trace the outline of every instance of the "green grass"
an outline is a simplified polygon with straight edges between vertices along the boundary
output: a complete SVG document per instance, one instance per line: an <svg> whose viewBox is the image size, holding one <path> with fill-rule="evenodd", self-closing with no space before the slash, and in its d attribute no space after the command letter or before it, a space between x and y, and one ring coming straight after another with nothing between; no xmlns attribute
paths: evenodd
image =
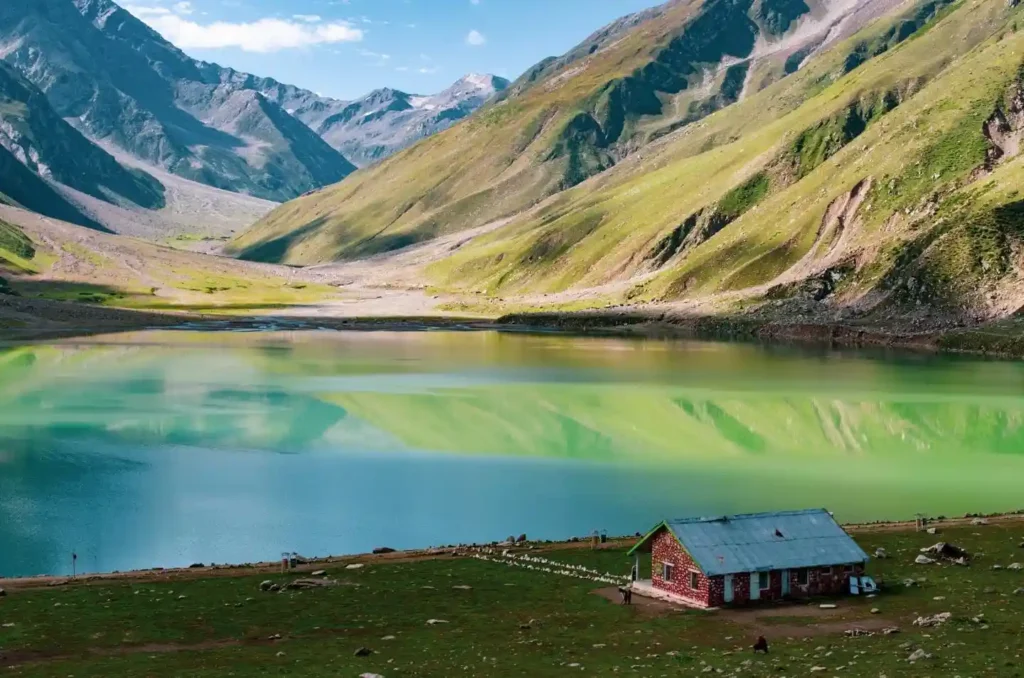
<svg viewBox="0 0 1024 678"><path fill-rule="evenodd" d="M260 580L288 581L282 576L223 577L182 581L98 582L94 584L16 591L0 602L0 622L16 624L0 630L7 676L107 676L356 676L365 672L422 677L465 675L513 676L616 675L704 675L705 667L752 677L812 675L811 666L827 667L823 675L874 676L1016 676L1020 671L1016 650L1021 646L1024 597L1012 594L1024 581L1020 572L990 570L991 565L1020 561L1024 524L945 529L940 537L917 533L868 533L856 537L868 552L884 546L893 558L871 562L869 571L888 588L875 600L844 598L829 619L809 619L796 608L781 607L756 622L748 616L696 611L650 612L613 603L591 593L599 584L475 560L446 558L398 564L372 564L360 570L328 569L345 586L297 593L260 593ZM603 550L578 549L545 553L551 559L618 573L629 571L624 547ZM979 555L971 567L912 565L917 550L940 539L951 541ZM897 635L848 638L842 632L863 621L880 619L901 628ZM952 611L953 619L940 627L922 629L911 625L917 616ZM755 657L748 647L760 633L771 637L771 655ZM911 665L905 660L918 647L934 657ZM899 582L908 577L922 579L919 586L905 589ZM354 656L362 646L374 652L368 657ZM427 625L427 619L444 619L448 624ZM984 624L970 619L983 614Z"/></svg>

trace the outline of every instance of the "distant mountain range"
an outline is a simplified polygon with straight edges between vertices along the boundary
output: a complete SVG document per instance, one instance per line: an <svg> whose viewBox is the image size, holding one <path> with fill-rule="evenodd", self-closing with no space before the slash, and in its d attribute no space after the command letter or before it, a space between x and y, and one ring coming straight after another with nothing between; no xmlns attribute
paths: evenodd
<svg viewBox="0 0 1024 678"><path fill-rule="evenodd" d="M92 226L103 225L105 210L96 207L98 201L124 209L160 210L165 207L164 185L152 175L164 173L223 190L272 201L283 201L343 179L360 166L387 156L471 113L509 83L491 76L467 76L441 95L422 97L382 89L352 103L325 98L307 90L192 59L111 0L4 0L0 5L0 57L9 67L0 72L0 167L12 167L0 176L0 192L12 201L54 216ZM120 165L128 159L135 169Z"/></svg>

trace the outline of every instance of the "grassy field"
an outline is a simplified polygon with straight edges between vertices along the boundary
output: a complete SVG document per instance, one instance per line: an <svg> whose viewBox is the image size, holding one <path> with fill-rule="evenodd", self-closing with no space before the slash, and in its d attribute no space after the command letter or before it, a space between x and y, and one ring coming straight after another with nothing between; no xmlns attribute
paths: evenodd
<svg viewBox="0 0 1024 678"><path fill-rule="evenodd" d="M819 610L817 602L738 611L684 611L646 602L623 608L595 591L608 585L463 557L448 556L405 561L366 560L363 568L350 570L341 562L326 568L337 587L275 593L259 591L263 579L282 584L302 575L163 577L11 590L0 601L0 673L12 676L357 676L368 673L390 676L527 676L602 675L673 676L713 674L735 676L1021 676L1024 623L1024 572L1004 568L1023 559L1024 522L942 528L940 535L879 530L854 535L868 552L884 546L891 558L871 561L869 572L885 585L877 599L841 599L836 610ZM544 557L618 574L629 572L623 544L602 550L552 548ZM942 539L975 553L971 567L912 564L919 549ZM916 617L951 612L950 621L928 629L912 625ZM754 656L749 647L759 634L770 638L771 655ZM912 662L907 660L917 648L931 656ZM881 628L897 627L900 632L884 636ZM848 636L845 631L856 629L872 635Z"/></svg>

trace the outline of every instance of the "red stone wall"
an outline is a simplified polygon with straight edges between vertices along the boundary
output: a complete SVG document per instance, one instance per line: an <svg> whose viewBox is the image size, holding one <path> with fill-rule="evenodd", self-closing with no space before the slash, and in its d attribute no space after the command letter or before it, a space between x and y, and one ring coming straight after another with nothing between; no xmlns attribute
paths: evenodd
<svg viewBox="0 0 1024 678"><path fill-rule="evenodd" d="M698 606L707 607L712 585L681 546L669 530L664 529L652 539L652 582L654 587L682 597ZM673 581L667 583L662 577L662 563L674 564ZM690 574L693 570L698 573L698 589L690 588ZM718 586L723 582L719 581Z"/></svg>
<svg viewBox="0 0 1024 678"><path fill-rule="evenodd" d="M793 599L821 596L843 595L849 591L849 577L863 575L863 566L858 564L853 567L853 572L845 572L843 566L831 567L831 575L825 572L826 568L808 568L808 584L801 586L799 582L799 570L789 570L790 588L788 598ZM731 604L740 605L751 602L750 589L752 579L750 573L739 573L733 575L734 598ZM760 601L777 601L783 599L782 588L782 571L770 571L769 576L769 588L760 591ZM708 605L715 607L724 605L724 577L716 576L712 580L720 580L720 584L713 587L713 591L721 592L719 596L712 595ZM754 585L758 585L756 573L753 579Z"/></svg>

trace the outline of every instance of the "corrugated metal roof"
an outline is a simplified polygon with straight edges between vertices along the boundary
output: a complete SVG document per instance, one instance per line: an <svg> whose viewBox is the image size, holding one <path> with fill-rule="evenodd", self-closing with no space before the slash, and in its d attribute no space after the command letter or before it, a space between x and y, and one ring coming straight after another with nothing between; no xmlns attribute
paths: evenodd
<svg viewBox="0 0 1024 678"><path fill-rule="evenodd" d="M863 562L869 558L825 509L674 520L665 523L707 576L733 573L841 565Z"/></svg>

